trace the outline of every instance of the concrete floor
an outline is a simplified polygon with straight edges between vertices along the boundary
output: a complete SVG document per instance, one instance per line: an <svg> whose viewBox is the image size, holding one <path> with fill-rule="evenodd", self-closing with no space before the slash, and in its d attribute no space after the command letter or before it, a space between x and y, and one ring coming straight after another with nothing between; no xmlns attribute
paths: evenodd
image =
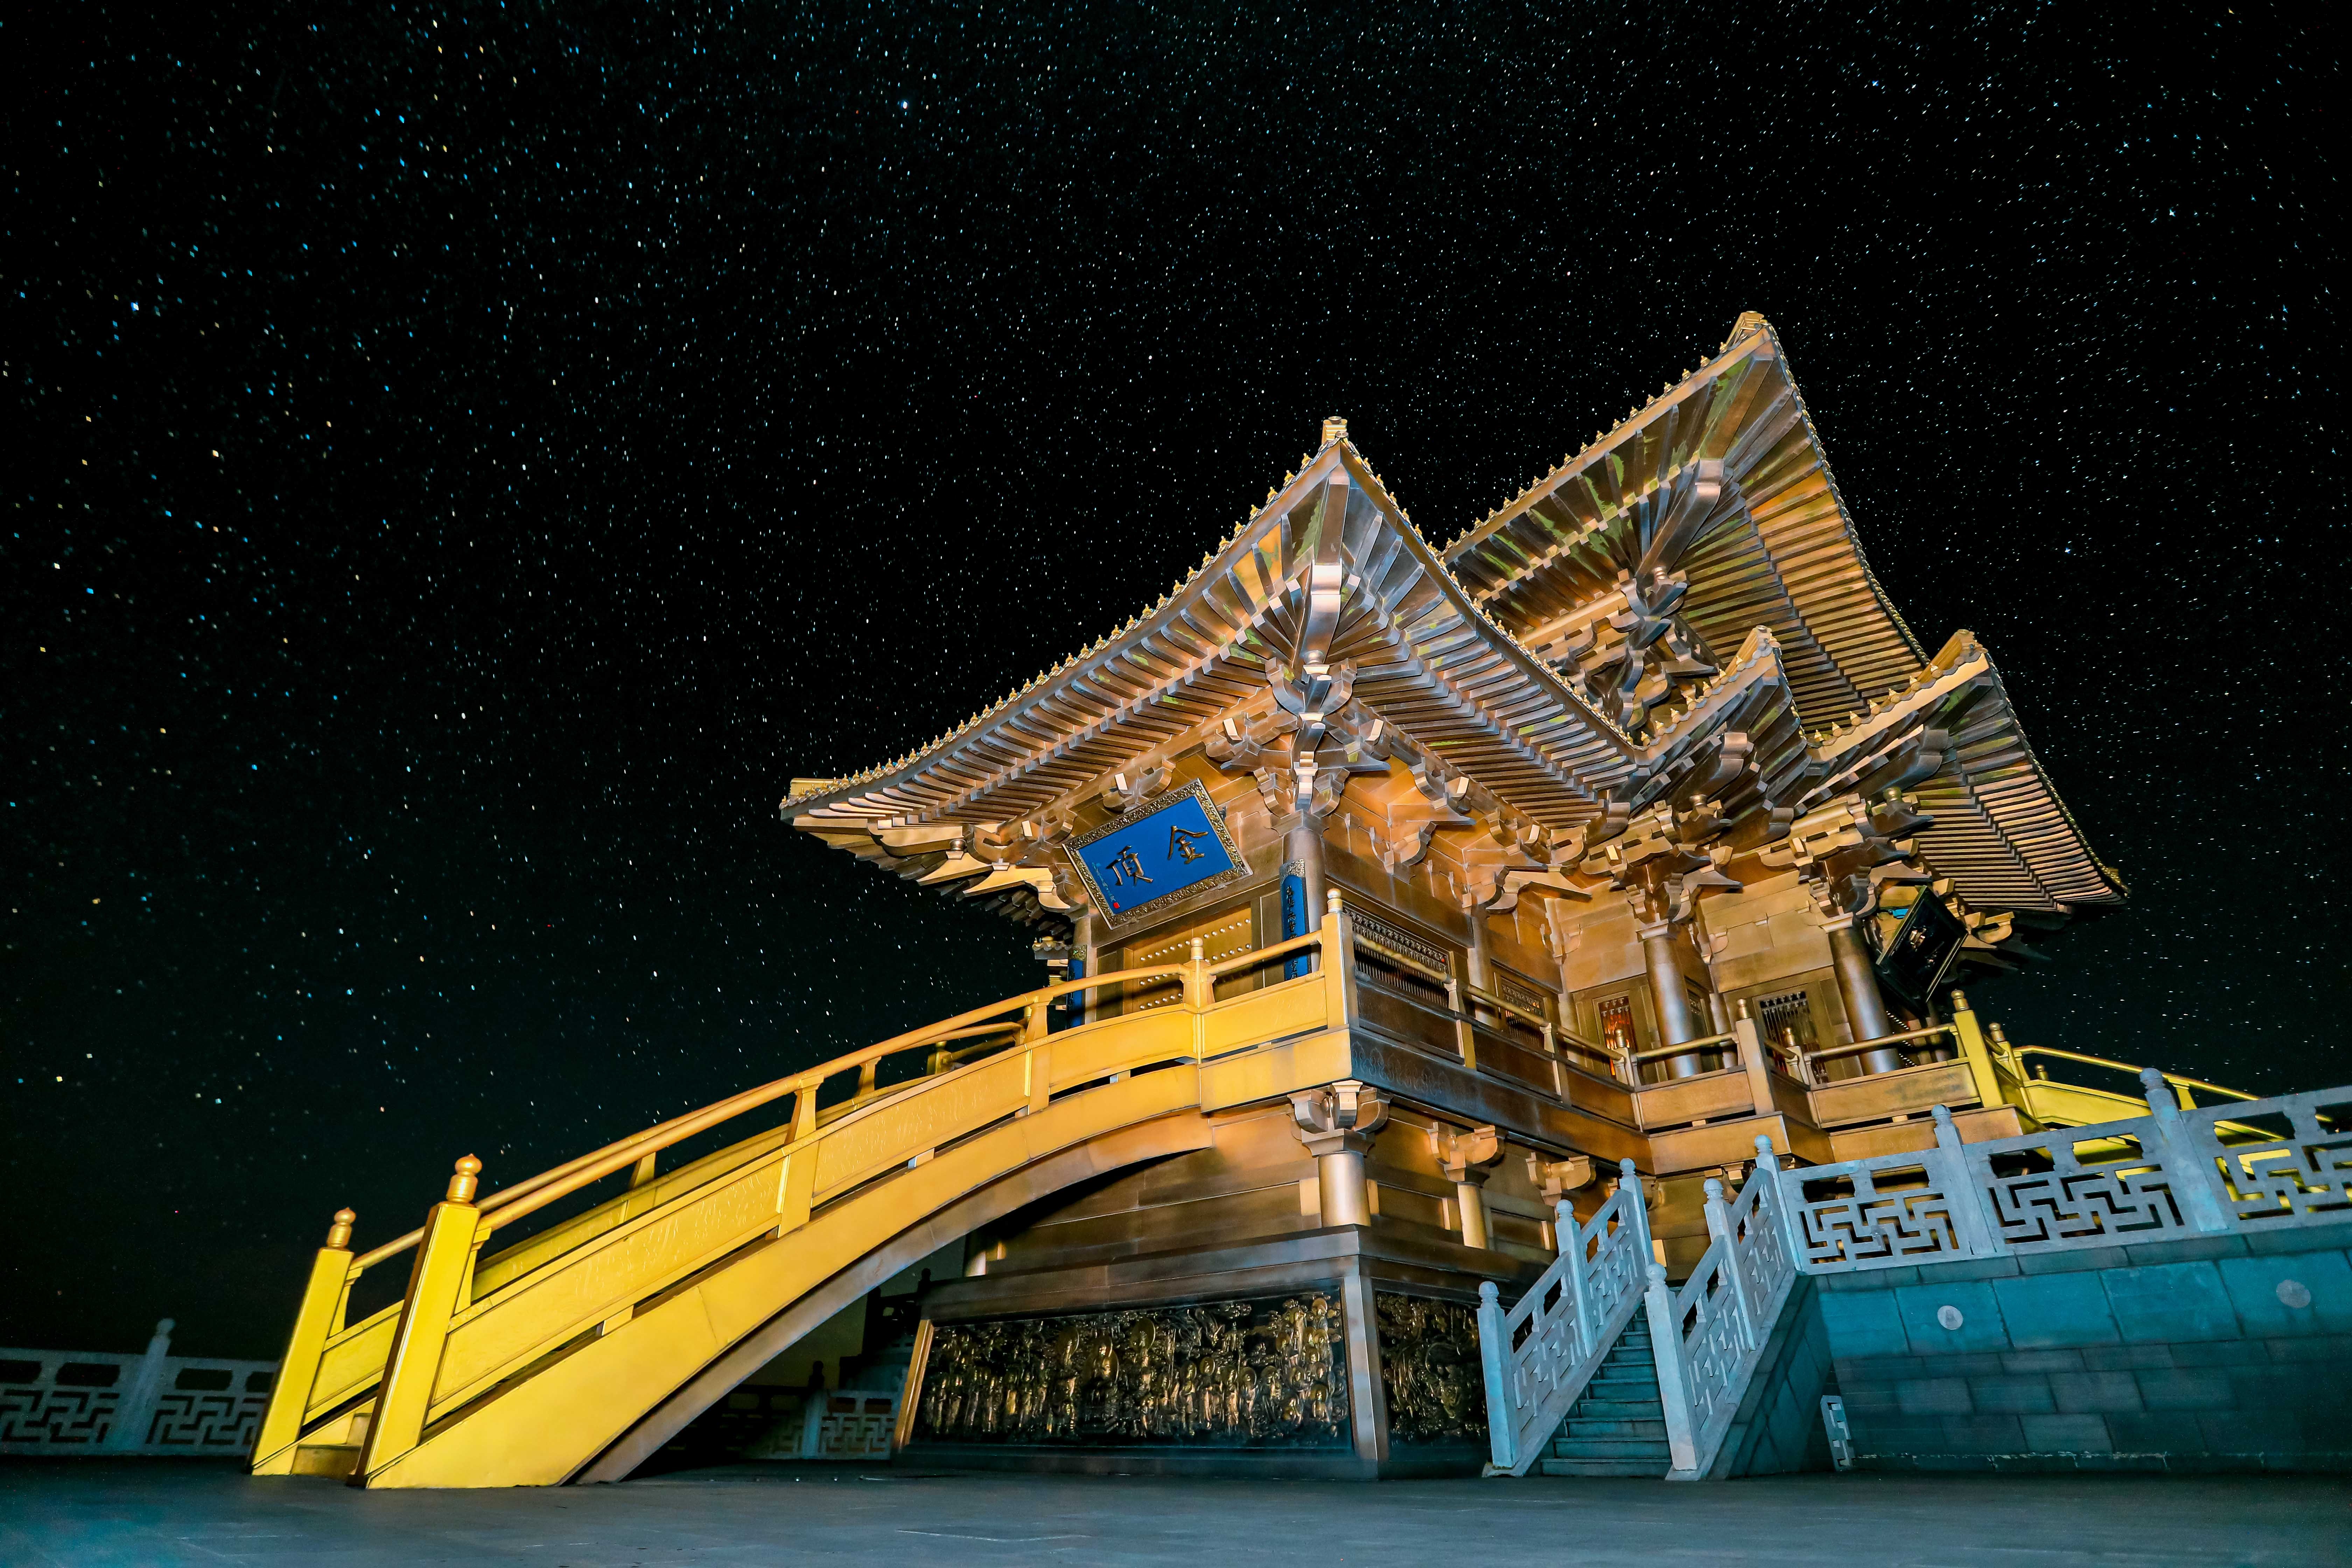
<svg viewBox="0 0 2352 1568"><path fill-rule="evenodd" d="M2352 1482L2321 1477L1937 1478L1805 1476L1696 1487L1638 1481L1281 1482L902 1474L831 1468L736 1467L596 1488L463 1492L362 1492L310 1479L257 1481L232 1468L193 1462L0 1462L0 1563L15 1568L253 1564L340 1568L442 1563L523 1563L587 1568L635 1564L756 1564L881 1561L909 1568L1060 1562L1228 1568L1242 1563L1379 1565L1703 1563L2010 1565L2031 1567L2352 1563Z"/></svg>

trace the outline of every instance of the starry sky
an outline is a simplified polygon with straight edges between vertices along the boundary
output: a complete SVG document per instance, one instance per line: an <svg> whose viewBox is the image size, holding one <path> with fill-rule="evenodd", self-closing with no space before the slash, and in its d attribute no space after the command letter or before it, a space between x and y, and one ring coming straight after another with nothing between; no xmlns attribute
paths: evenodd
<svg viewBox="0 0 2352 1568"><path fill-rule="evenodd" d="M5 355L14 439L0 547L0 1131L11 1193L0 1259L0 1343L131 1351L168 1313L187 1353L276 1355L309 1251L344 1203L365 1247L415 1225L463 1152L508 1182L677 1111L1034 983L1025 931L804 841L775 819L789 778L852 772L930 738L1155 599L1339 416L1427 533L1441 542L1709 354L1743 309L1780 328L1877 574L1930 649L1960 626L1986 640L2061 791L2137 901L2037 942L2053 962L1977 990L2012 1034L2275 1091L2344 1081L2347 612L2324 562L2344 553L2334 134L2342 59L2303 6L1612 5L1444 7L1373 18L1328 6L407 5L62 9L41 34L11 18Z"/></svg>

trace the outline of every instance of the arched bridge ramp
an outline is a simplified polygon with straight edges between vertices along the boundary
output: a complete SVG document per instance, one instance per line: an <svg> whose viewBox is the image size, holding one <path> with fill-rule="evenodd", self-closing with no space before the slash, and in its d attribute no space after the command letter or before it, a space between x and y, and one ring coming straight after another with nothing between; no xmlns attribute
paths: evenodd
<svg viewBox="0 0 2352 1568"><path fill-rule="evenodd" d="M898 1269L1022 1205L1118 1167L1207 1145L1210 1113L1346 1077L1352 957L1345 916L1333 913L1318 932L1220 963L1192 962L1054 985L933 1026L751 1090L475 1201L477 1163L467 1158L422 1229L354 1259L344 1215L318 1256L255 1451L255 1474L342 1473L364 1487L489 1487L620 1479L752 1371ZM656 1176L659 1151L789 1097L790 1122ZM626 1171L630 1190L526 1240L493 1252L497 1232L594 1183ZM415 1250L404 1300L354 1325L342 1321L352 1285L366 1269ZM1266 984L1220 1001L1217 983L1255 971ZM1307 954L1314 972L1286 980L1273 967ZM828 1081L849 1098L819 1109Z"/></svg>

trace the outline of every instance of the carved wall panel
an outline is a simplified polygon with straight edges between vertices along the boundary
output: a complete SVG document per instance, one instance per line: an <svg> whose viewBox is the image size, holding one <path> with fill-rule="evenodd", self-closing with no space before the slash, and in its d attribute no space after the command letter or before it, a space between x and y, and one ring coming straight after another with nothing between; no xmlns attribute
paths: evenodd
<svg viewBox="0 0 2352 1568"><path fill-rule="evenodd" d="M921 1386L915 1432L916 1440L1084 1445L1134 1444L1265 1447L1348 1447L1350 1438L1343 1319L1337 1293L1316 1291L1265 1299L937 1326Z"/></svg>
<svg viewBox="0 0 2352 1568"><path fill-rule="evenodd" d="M1391 1439L1421 1442L1463 1439L1484 1442L1489 1434L1475 1310L1465 1304L1378 1292L1376 1307Z"/></svg>

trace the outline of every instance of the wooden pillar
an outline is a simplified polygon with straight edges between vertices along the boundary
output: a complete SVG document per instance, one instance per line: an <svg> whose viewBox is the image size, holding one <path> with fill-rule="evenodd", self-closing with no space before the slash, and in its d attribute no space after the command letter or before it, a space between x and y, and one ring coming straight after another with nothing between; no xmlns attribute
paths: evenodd
<svg viewBox="0 0 2352 1568"><path fill-rule="evenodd" d="M1343 1080L1327 1087L1291 1094L1297 1136L1316 1160L1321 1225L1326 1226L1369 1226L1372 1220L1363 1158L1389 1115L1389 1105L1375 1089L1356 1080Z"/></svg>
<svg viewBox="0 0 2352 1568"><path fill-rule="evenodd" d="M1090 909L1075 919L1072 941L1073 978L1087 978L1099 975L1100 968L1097 919ZM1074 995L1070 1016L1071 1026L1076 1026L1091 1021L1093 1014L1085 993Z"/></svg>
<svg viewBox="0 0 2352 1568"><path fill-rule="evenodd" d="M1304 935L1316 928L1326 902L1326 867L1321 819L1305 811L1298 813L1285 837L1284 879L1297 877L1302 886L1295 914L1286 889L1284 938Z"/></svg>
<svg viewBox="0 0 2352 1568"><path fill-rule="evenodd" d="M1484 1250L1490 1247L1487 1214L1483 1200L1483 1185L1489 1172L1475 1169L1466 1174L1465 1179L1455 1183L1464 1246Z"/></svg>
<svg viewBox="0 0 2352 1568"><path fill-rule="evenodd" d="M1842 916L1824 922L1844 1009L1856 1041L1881 1037L1892 1032L1871 960L1855 926L1856 916ZM1872 1074L1894 1070L1901 1066L1900 1051L1891 1047L1862 1053L1864 1071Z"/></svg>
<svg viewBox="0 0 2352 1568"><path fill-rule="evenodd" d="M1490 933L1486 922L1486 908L1473 902L1469 909L1469 939L1465 953L1467 980L1472 986L1491 993L1496 991L1493 976Z"/></svg>
<svg viewBox="0 0 2352 1568"><path fill-rule="evenodd" d="M1664 1045L1675 1045L1702 1036L1689 1004L1674 944L1672 922L1663 921L1641 928L1646 968L1654 998ZM1667 1076L1678 1079L1694 1076L1701 1070L1701 1055L1695 1052L1665 1058Z"/></svg>
<svg viewBox="0 0 2352 1568"><path fill-rule="evenodd" d="M1456 1190L1464 1245L1486 1250L1491 1244L1482 1187L1503 1157L1504 1148L1497 1128L1486 1125L1464 1133L1442 1126L1433 1131L1439 1161Z"/></svg>

